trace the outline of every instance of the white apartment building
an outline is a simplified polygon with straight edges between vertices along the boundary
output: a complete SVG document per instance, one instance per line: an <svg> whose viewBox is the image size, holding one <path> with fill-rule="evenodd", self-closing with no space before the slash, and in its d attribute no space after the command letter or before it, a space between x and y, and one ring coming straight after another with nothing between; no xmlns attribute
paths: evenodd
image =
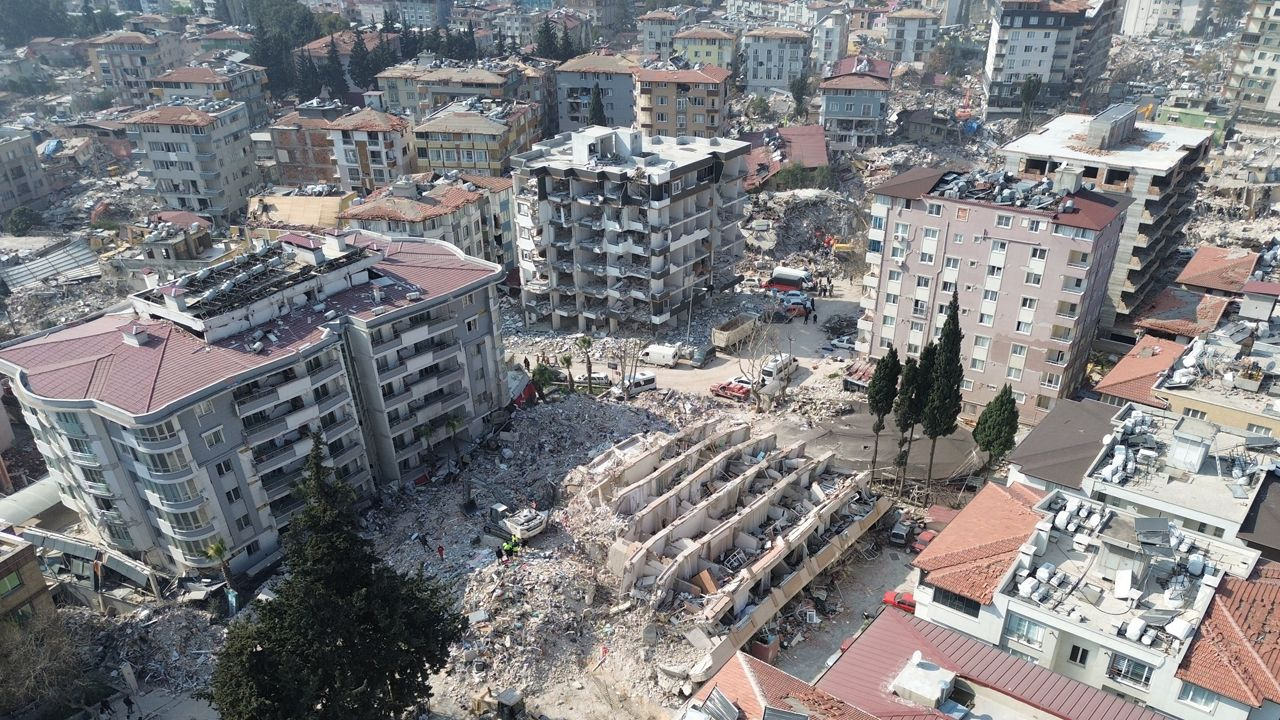
<svg viewBox="0 0 1280 720"><path fill-rule="evenodd" d="M841 4L827 0L810 0L806 2L794 2L787 0L727 0L725 7L727 15L741 19L761 19L773 22L793 24L801 26L807 29L816 26L827 14L844 9Z"/></svg>
<svg viewBox="0 0 1280 720"><path fill-rule="evenodd" d="M530 323L548 320L555 329L617 329L623 322L672 326L708 288L719 287L732 276L732 263L742 255L744 242L737 221L741 215L749 144L720 138L647 137L635 129L592 127L537 143L531 151L513 157L516 237L525 318Z"/></svg>
<svg viewBox="0 0 1280 720"><path fill-rule="evenodd" d="M917 8L906 8L889 13L886 17L886 39L890 52L890 58L893 62L908 63L922 63L937 44L940 25L940 16L934 12Z"/></svg>
<svg viewBox="0 0 1280 720"><path fill-rule="evenodd" d="M457 439L474 437L483 431L487 414L506 403L497 354L495 284L503 277L499 268L438 242L352 233L320 236L288 234L273 243L258 242L252 251L177 281L132 295L129 309L89 318L13 341L0 349L0 371L7 375L63 500L108 547L173 573L217 568L205 550L219 538L232 550L231 566L238 573L262 567L278 556L279 534L303 503L293 492L317 436L325 463L366 498L390 484L409 484L442 468Z"/></svg>
<svg viewBox="0 0 1280 720"><path fill-rule="evenodd" d="M39 208L45 205L49 188L44 169L36 153L36 145L31 130L22 128L0 126L0 214L5 214L20 206Z"/></svg>
<svg viewBox="0 0 1280 720"><path fill-rule="evenodd" d="M406 118L365 107L329 122L327 126L336 164L335 180L344 189L367 193L389 184L412 169L409 149L412 139L412 128Z"/></svg>
<svg viewBox="0 0 1280 720"><path fill-rule="evenodd" d="M251 122L247 106L242 102L178 98L135 114L125 121L126 131L135 148L133 155L140 163L139 174L151 180L144 191L160 197L170 209L196 212L224 225L246 208L248 198L261 180L250 138Z"/></svg>
<svg viewBox="0 0 1280 720"><path fill-rule="evenodd" d="M127 105L144 106L152 102L147 82L178 66L183 58L181 34L162 30L118 30L102 34L87 41L90 68L97 84L115 93L120 104Z"/></svg>
<svg viewBox="0 0 1280 720"><path fill-rule="evenodd" d="M1236 46L1234 60L1223 91L1226 98L1237 104L1242 117L1274 123L1280 118L1280 85L1277 81L1277 74L1280 70L1280 22L1276 19L1280 14L1280 3L1269 0L1254 0L1245 19L1245 25Z"/></svg>
<svg viewBox="0 0 1280 720"><path fill-rule="evenodd" d="M397 0L395 7L399 14L404 27L423 28L430 30L441 26L448 27L454 0Z"/></svg>
<svg viewBox="0 0 1280 720"><path fill-rule="evenodd" d="M848 54L849 24L848 17L843 11L836 11L827 15L813 28L812 49L812 67L821 68L835 62Z"/></svg>
<svg viewBox="0 0 1280 720"><path fill-rule="evenodd" d="M1120 30L1122 34L1131 36L1170 35L1189 33L1204 19L1204 14L1208 12L1209 4L1200 0L1127 0L1124 4Z"/></svg>
<svg viewBox="0 0 1280 720"><path fill-rule="evenodd" d="M244 102L247 107L252 128L259 128L270 120L268 105L267 76L263 67L242 63L224 57L214 61L207 61L197 65L180 67L158 76L147 83L151 93L159 103L163 103L178 98L195 98L209 101L218 100L230 100Z"/></svg>
<svg viewBox="0 0 1280 720"><path fill-rule="evenodd" d="M642 50L646 54L656 55L660 59L665 59L673 53L672 39L675 33L692 21L692 8L678 8L656 10L646 13L635 18Z"/></svg>
<svg viewBox="0 0 1280 720"><path fill-rule="evenodd" d="M811 39L808 32L795 28L776 26L767 26L748 31L743 37L743 69L746 93L766 94L773 89L788 91L790 83L796 79L806 77L809 73L809 56Z"/></svg>

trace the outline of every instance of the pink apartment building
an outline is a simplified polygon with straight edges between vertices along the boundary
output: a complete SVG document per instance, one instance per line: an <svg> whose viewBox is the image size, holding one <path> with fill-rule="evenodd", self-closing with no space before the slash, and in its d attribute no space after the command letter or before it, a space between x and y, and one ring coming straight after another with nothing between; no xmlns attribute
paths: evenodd
<svg viewBox="0 0 1280 720"><path fill-rule="evenodd" d="M939 334L953 290L959 293L963 334L962 358L965 368L963 416L975 418L1006 382L1012 385L1022 422L1035 425L1062 397L1070 397L1079 385L1094 336L1130 198L1078 188L1058 188L1049 183L1030 183L1000 171L967 173L917 167L874 188L867 256L869 268L863 280L863 315L856 349L876 359L894 345L903 357L918 357L921 347Z"/></svg>

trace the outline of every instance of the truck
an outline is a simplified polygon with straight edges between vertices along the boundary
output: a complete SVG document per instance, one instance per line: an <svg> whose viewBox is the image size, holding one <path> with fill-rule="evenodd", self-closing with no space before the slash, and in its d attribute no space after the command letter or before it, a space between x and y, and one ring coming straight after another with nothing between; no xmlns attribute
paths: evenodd
<svg viewBox="0 0 1280 720"><path fill-rule="evenodd" d="M759 316L752 313L742 313L712 328L711 333L712 344L716 349L727 352L734 350L749 337L759 321Z"/></svg>
<svg viewBox="0 0 1280 720"><path fill-rule="evenodd" d="M646 364L672 368L676 367L679 357L679 348L669 345L653 344L645 348L639 355L639 361Z"/></svg>
<svg viewBox="0 0 1280 720"><path fill-rule="evenodd" d="M783 292L794 290L805 291L813 290L816 286L813 276L809 271L781 266L777 266L773 270L769 281L762 286L766 288Z"/></svg>

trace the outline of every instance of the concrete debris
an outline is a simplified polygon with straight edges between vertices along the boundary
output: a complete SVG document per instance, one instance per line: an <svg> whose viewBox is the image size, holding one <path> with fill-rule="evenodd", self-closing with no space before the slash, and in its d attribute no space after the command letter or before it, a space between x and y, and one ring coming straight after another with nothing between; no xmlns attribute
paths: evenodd
<svg viewBox="0 0 1280 720"><path fill-rule="evenodd" d="M62 324L109 308L125 300L130 290L125 281L105 278L95 281L59 287L34 286L23 288L4 298L4 307L8 314L8 322L0 322L0 338L18 337Z"/></svg>
<svg viewBox="0 0 1280 720"><path fill-rule="evenodd" d="M64 608L60 610L69 631L82 647L95 648L97 665L109 672L116 672L124 661L131 664L140 683L181 691L188 691L207 686L215 664L214 657L225 641L226 628L213 623L214 617L208 612L186 607L158 604L147 606L128 614L112 618L85 608Z"/></svg>

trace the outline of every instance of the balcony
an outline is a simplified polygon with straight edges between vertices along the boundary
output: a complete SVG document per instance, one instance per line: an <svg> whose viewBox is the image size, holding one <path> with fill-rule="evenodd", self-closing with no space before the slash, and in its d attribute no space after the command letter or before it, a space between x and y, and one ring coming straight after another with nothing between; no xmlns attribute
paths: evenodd
<svg viewBox="0 0 1280 720"><path fill-rule="evenodd" d="M246 441L251 447L270 440L284 434L288 429L287 415L274 418L245 427Z"/></svg>
<svg viewBox="0 0 1280 720"><path fill-rule="evenodd" d="M101 521L111 523L120 524L124 524L124 517L118 510L112 509L96 509L95 511L97 518Z"/></svg>
<svg viewBox="0 0 1280 720"><path fill-rule="evenodd" d="M66 454L72 462L80 465L92 467L100 467L101 463L99 459L95 454L74 451L70 451Z"/></svg>
<svg viewBox="0 0 1280 720"><path fill-rule="evenodd" d="M383 383L388 382L404 375L408 369L406 365L402 363L393 367L389 367L378 371L378 379L379 383Z"/></svg>
<svg viewBox="0 0 1280 720"><path fill-rule="evenodd" d="M371 475L370 471L366 467L345 475L336 478L354 487L358 487L370 479Z"/></svg>
<svg viewBox="0 0 1280 720"><path fill-rule="evenodd" d="M83 427L77 423L71 423L55 422L55 426L60 434L68 437L85 438L90 437Z"/></svg>
<svg viewBox="0 0 1280 720"><path fill-rule="evenodd" d="M169 530L163 533L178 540L199 540L213 535L216 531L216 525L210 521L207 525L187 528L179 528L170 526Z"/></svg>
<svg viewBox="0 0 1280 720"><path fill-rule="evenodd" d="M109 498L115 497L115 494L107 484L85 480L81 480L79 484L86 492L100 497Z"/></svg>
<svg viewBox="0 0 1280 720"><path fill-rule="evenodd" d="M406 402L411 399L413 394L411 388L407 387L400 391L388 396L383 396L383 404L384 408L389 409L393 408Z"/></svg>
<svg viewBox="0 0 1280 720"><path fill-rule="evenodd" d="M364 449L362 445L358 443L352 443L351 445L343 449L337 454L332 456L332 463L335 467L344 465L355 459L364 455Z"/></svg>
<svg viewBox="0 0 1280 720"><path fill-rule="evenodd" d="M436 418L463 404L467 398L467 393L463 391L455 391L433 399L429 399L425 405L417 411L417 416L424 421Z"/></svg>
<svg viewBox="0 0 1280 720"><path fill-rule="evenodd" d="M354 417L349 417L321 428L327 440L331 440L335 439L358 427Z"/></svg>
<svg viewBox="0 0 1280 720"><path fill-rule="evenodd" d="M463 378L464 369L460 366L450 370L431 373L412 382L411 387L415 395L425 395L447 386Z"/></svg>
<svg viewBox="0 0 1280 720"><path fill-rule="evenodd" d="M316 412L316 417L324 415L350 399L350 396L346 389L340 389L329 394L329 395L319 399Z"/></svg>
<svg viewBox="0 0 1280 720"><path fill-rule="evenodd" d="M185 439L179 431L167 437L158 439L146 439L136 432L131 432L126 434L136 447L149 451L157 452L170 450L176 448L185 444Z"/></svg>
<svg viewBox="0 0 1280 720"><path fill-rule="evenodd" d="M190 478L197 469L195 465L189 465L179 468L151 468L145 465L139 464L143 476L159 483L172 483Z"/></svg>
<svg viewBox="0 0 1280 720"><path fill-rule="evenodd" d="M313 386L321 385L341 373L343 364L339 361L334 361L313 371L309 371L308 375Z"/></svg>
<svg viewBox="0 0 1280 720"><path fill-rule="evenodd" d="M311 442L309 437L302 436L286 443L284 445L254 457L254 462L259 474L266 474L297 459L310 450Z"/></svg>
<svg viewBox="0 0 1280 720"><path fill-rule="evenodd" d="M397 348L401 346L403 342L399 335L395 335L389 339L373 342L372 347L372 354L377 355Z"/></svg>
<svg viewBox="0 0 1280 720"><path fill-rule="evenodd" d="M269 501L275 500L288 494L304 476L304 472L294 472L290 473L283 473L278 476L263 480L262 484Z"/></svg>

